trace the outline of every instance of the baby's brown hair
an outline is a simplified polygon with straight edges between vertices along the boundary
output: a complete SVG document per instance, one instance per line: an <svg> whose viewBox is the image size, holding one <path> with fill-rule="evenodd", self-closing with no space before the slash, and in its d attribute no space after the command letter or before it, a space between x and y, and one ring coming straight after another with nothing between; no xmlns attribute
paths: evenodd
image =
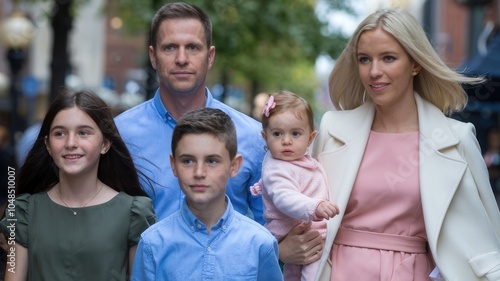
<svg viewBox="0 0 500 281"><path fill-rule="evenodd" d="M264 107L264 111L262 117L262 124L264 131L268 127L269 121L273 115L282 113L286 111L290 110L294 113L297 118L302 119L306 118L312 132L315 128L314 123L314 114L312 108L308 102L303 98L292 92L284 90L279 91L279 92L271 94L270 98ZM268 103L274 99L275 107L271 108L272 106Z"/></svg>

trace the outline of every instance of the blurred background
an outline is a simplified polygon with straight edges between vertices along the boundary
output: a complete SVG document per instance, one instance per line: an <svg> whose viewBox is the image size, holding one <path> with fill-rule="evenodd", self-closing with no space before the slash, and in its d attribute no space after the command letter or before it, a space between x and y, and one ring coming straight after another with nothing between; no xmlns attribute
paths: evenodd
<svg viewBox="0 0 500 281"><path fill-rule="evenodd" d="M213 34L216 51L215 65L209 73L208 86L216 98L251 116L263 93L286 89L293 91L307 99L313 105L318 122L325 111L333 109L328 96L327 79L337 57L358 23L367 15L380 8L398 6L409 10L421 23L438 53L449 66L467 75L484 75L490 80L482 86L467 89L470 97L469 106L454 118L474 123L477 129L477 136L485 157L491 154L491 175L500 165L500 134L499 130L500 94L500 0L272 0L191 0L192 4L198 5L210 15L214 27ZM116 114L150 98L157 87L156 74L150 67L147 50L149 43L149 25L155 11L167 1L146 0L0 0L0 138L1 160L11 167L17 167L15 148L27 149L23 139L37 132L37 127L48 105L62 85L92 89L114 109Z"/></svg>

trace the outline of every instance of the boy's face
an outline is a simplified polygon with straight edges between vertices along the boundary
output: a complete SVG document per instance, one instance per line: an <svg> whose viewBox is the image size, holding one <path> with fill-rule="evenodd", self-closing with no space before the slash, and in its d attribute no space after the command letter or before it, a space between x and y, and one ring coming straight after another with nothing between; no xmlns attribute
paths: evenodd
<svg viewBox="0 0 500 281"><path fill-rule="evenodd" d="M230 159L229 153L224 142L220 141L216 136L206 133L202 134L186 134L180 140L176 149L170 157L171 166L174 174L178 179L180 187L185 194L189 207L202 208L212 205L219 204L224 207L226 187L229 177L233 177L238 173L242 160L241 155L237 155L234 159Z"/></svg>

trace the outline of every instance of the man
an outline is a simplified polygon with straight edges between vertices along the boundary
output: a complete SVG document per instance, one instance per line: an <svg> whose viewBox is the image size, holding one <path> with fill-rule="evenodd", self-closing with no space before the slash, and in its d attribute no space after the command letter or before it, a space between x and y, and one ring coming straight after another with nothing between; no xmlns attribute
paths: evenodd
<svg viewBox="0 0 500 281"><path fill-rule="evenodd" d="M157 72L159 80L159 88L152 99L124 112L115 119L117 126L133 157L136 166L149 180L143 177L141 183L152 199L158 221L166 217L179 209L184 196L172 171L169 160L171 152L170 144L173 130L179 118L186 112L202 107L207 107L221 109L229 115L236 126L239 152L245 159L237 176L230 179L227 194L237 211L243 214L248 214L260 223L265 223L262 217L263 207L261 197L252 197L248 188L260 179L262 159L265 153L263 140L260 136L260 123L238 111L214 99L206 85L207 72L213 66L215 55L215 48L212 44L212 27L209 17L199 8L185 3L169 3L160 8L153 19L151 27L152 36L149 56L153 67Z"/></svg>
<svg viewBox="0 0 500 281"><path fill-rule="evenodd" d="M149 55L153 68L157 71L159 79L159 88L152 99L124 112L115 119L116 124L134 159L135 166L147 177L142 177L141 183L152 199L158 221L180 209L184 196L170 166L169 156L171 152L170 144L173 131L178 119L186 112L202 107L207 107L220 109L228 114L234 123L237 131L238 154L242 155L244 160L237 175L229 179L226 193L230 199L235 210L243 214L248 214L260 223L264 225L262 198L251 196L249 187L258 182L261 176L261 166L265 152L264 148L265 144L261 136L261 124L252 118L214 99L206 85L206 75L214 63L215 48L212 44L212 27L209 17L199 8L185 3L169 3L159 9L153 19L151 29L152 38ZM280 243L280 258L284 263L308 264L319 259L323 245L323 240L317 231L307 231L310 225L300 224L291 231Z"/></svg>

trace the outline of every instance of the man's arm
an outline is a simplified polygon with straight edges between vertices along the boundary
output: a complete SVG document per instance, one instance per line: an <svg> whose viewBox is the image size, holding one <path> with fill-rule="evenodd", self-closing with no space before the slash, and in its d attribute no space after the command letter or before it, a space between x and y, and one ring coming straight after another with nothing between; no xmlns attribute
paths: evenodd
<svg viewBox="0 0 500 281"><path fill-rule="evenodd" d="M294 227L279 243L279 257L282 262L293 264L309 264L320 259L324 245L324 241L319 232L317 231L308 231L310 227L310 223L303 223Z"/></svg>

